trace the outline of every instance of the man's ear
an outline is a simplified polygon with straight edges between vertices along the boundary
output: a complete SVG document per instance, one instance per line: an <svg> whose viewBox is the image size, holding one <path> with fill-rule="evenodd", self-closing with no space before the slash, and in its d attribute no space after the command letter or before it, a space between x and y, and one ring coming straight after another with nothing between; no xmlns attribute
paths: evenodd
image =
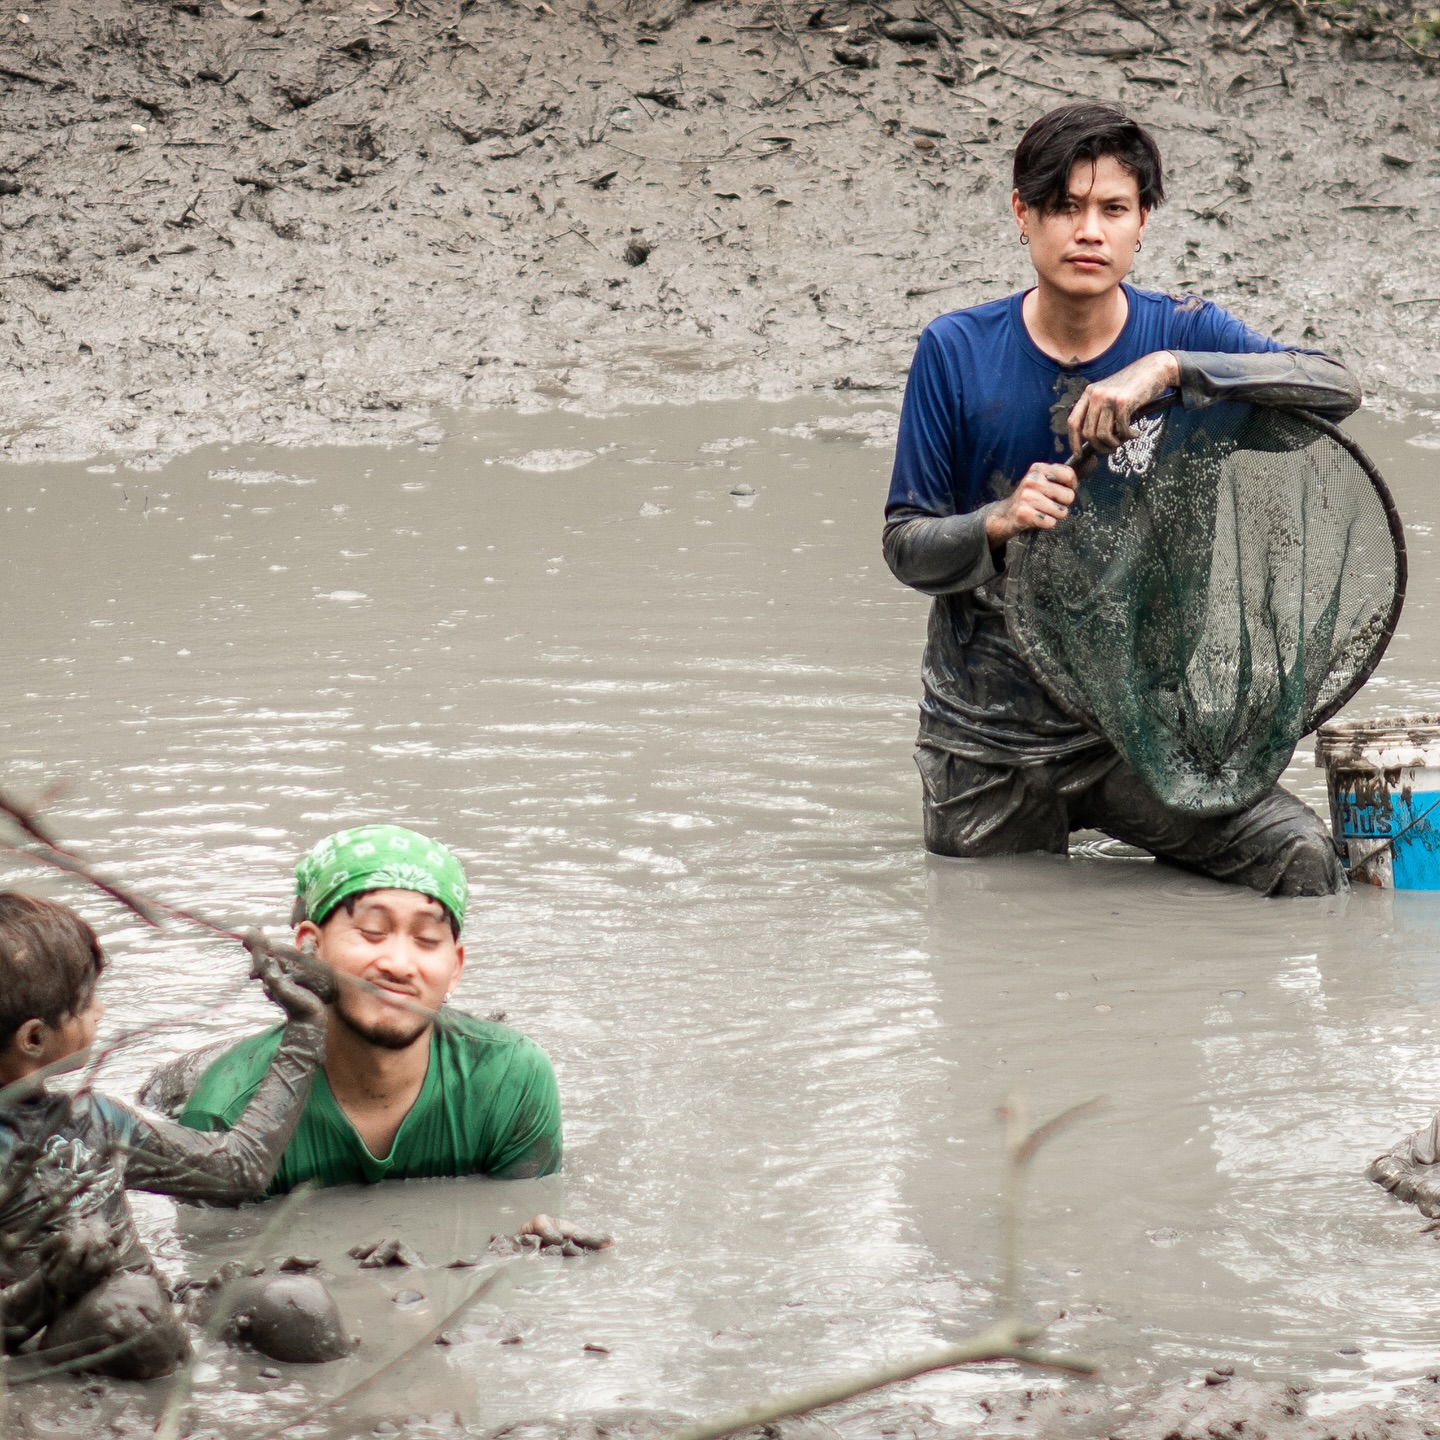
<svg viewBox="0 0 1440 1440"><path fill-rule="evenodd" d="M463 944L457 944L455 952L455 966L448 989L452 992L458 985L464 967L465 951Z"/></svg>
<svg viewBox="0 0 1440 1440"><path fill-rule="evenodd" d="M48 1028L44 1022L36 1017L24 1021L15 1031L10 1044L20 1054L32 1060L43 1054Z"/></svg>
<svg viewBox="0 0 1440 1440"><path fill-rule="evenodd" d="M1014 189L1010 198L1011 207L1016 221L1022 232L1024 232L1029 211L1029 207L1021 200L1018 189Z"/></svg>
<svg viewBox="0 0 1440 1440"><path fill-rule="evenodd" d="M307 918L298 924L294 933L295 947L303 952L308 949L318 949L321 936L320 928Z"/></svg>

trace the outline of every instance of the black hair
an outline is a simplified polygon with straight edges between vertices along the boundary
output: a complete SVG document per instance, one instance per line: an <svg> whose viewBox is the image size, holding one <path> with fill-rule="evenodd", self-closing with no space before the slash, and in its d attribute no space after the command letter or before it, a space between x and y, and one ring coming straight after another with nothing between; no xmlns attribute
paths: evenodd
<svg viewBox="0 0 1440 1440"><path fill-rule="evenodd" d="M13 892L0 892L0 1049L8 1048L21 1024L35 1018L52 1027L83 1011L89 1004L107 961L94 930L75 912L57 903Z"/></svg>
<svg viewBox="0 0 1440 1440"><path fill-rule="evenodd" d="M1145 129L1115 106L1093 102L1076 102L1053 109L1032 124L1015 149L1012 181L1021 201L1043 214L1055 212L1067 199L1071 172L1077 163L1111 156L1136 178L1141 209L1152 210L1164 201L1162 162L1157 143Z"/></svg>
<svg viewBox="0 0 1440 1440"><path fill-rule="evenodd" d="M314 923L322 928L338 910L344 910L352 919L358 900L376 891L366 890L349 895L338 902L320 919L315 919ZM454 940L458 943L460 936L460 923L447 907L437 900L441 906ZM298 916L294 923L306 918L303 914L303 903L297 901L296 912Z"/></svg>

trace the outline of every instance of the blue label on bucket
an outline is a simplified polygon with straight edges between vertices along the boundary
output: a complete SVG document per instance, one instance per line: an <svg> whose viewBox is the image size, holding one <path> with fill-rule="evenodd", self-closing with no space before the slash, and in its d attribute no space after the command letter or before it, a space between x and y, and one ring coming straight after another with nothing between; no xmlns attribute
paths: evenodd
<svg viewBox="0 0 1440 1440"><path fill-rule="evenodd" d="M1399 789L1379 792L1368 790L1359 797L1353 789L1338 795L1341 839L1360 842L1372 856L1377 841L1390 853L1392 882L1395 889L1440 890L1440 790Z"/></svg>

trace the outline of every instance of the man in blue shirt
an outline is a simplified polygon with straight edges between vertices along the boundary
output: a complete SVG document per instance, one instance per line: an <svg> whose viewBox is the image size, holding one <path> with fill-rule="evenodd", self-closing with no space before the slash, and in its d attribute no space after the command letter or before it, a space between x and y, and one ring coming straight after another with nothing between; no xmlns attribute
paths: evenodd
<svg viewBox="0 0 1440 1440"><path fill-rule="evenodd" d="M1137 438L1134 411L1173 388L1188 409L1227 399L1296 405L1338 420L1360 405L1359 385L1338 361L1265 338L1209 301L1136 289L1125 282L1152 210L1164 200L1161 159L1152 136L1114 107L1081 102L1052 111L1033 124L1015 151L1012 209L1038 278L1030 291L937 318L921 336L907 385L886 515L885 555L896 578L932 597L917 763L922 774L926 846L935 854L974 856L1067 850L1070 831L1091 826L1196 871L1277 895L1328 895L1346 884L1330 835L1312 810L1280 787L1238 814L1202 820L1165 807L1102 737L1061 710L1034 677L1009 638L1003 614L1004 548L1021 531L1051 528L1069 513L1077 478L1064 459L1086 441L1105 453Z"/></svg>

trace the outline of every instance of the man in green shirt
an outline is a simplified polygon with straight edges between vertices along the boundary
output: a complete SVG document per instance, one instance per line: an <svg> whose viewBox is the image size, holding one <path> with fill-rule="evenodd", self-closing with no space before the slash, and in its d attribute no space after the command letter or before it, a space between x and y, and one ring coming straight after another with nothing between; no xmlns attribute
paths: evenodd
<svg viewBox="0 0 1440 1440"><path fill-rule="evenodd" d="M562 1147L558 1092L549 1059L535 1043L498 1023L478 1020L444 1009L461 975L465 953L459 939L468 897L467 881L456 858L439 843L396 825L370 825L337 833L320 842L297 866L296 943L330 967L341 984L329 1011L324 1062L269 1190L280 1194L307 1180L331 1184L480 1173L505 1178L535 1178L559 1170ZM236 1043L205 1069L179 1116L183 1124L202 1130L227 1129L239 1118L271 1063L283 1026Z"/></svg>

